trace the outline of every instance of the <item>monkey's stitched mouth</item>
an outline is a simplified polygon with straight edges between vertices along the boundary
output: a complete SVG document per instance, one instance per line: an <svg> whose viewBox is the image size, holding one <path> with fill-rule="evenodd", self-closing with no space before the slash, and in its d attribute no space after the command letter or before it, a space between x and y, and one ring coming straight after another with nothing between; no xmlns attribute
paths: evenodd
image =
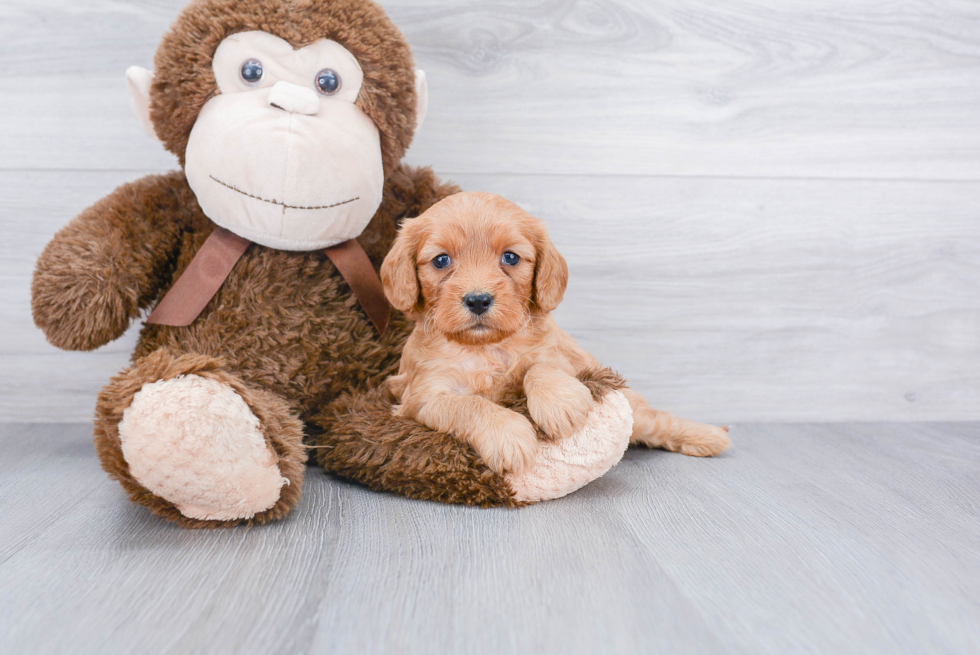
<svg viewBox="0 0 980 655"><path fill-rule="evenodd" d="M279 201L266 199L243 191L234 186L221 181L210 174L210 179L223 186L238 193L247 197L288 209L311 210L328 209L351 203L360 199L359 196L345 201L323 206L298 206L288 205Z"/></svg>

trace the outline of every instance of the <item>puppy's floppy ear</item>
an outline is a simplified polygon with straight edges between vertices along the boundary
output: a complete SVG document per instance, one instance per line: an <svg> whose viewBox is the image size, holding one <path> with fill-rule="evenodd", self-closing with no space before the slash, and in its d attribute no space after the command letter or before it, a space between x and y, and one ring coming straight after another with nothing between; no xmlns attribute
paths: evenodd
<svg viewBox="0 0 980 655"><path fill-rule="evenodd" d="M420 288L417 275L416 260L419 241L419 225L420 217L405 220L390 251L383 261L380 273L385 296L394 307L411 317L420 303Z"/></svg>
<svg viewBox="0 0 980 655"><path fill-rule="evenodd" d="M568 267L565 259L558 251L548 235L544 223L538 219L533 219L534 225L532 231L536 252L536 259L533 289L533 301L536 307L546 312L554 311L561 302L567 286L568 278Z"/></svg>

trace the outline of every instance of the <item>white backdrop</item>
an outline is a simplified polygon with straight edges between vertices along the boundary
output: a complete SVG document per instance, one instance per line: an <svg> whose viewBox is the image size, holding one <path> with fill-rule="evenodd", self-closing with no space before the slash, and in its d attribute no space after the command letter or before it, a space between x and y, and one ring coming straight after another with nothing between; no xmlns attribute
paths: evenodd
<svg viewBox="0 0 980 655"><path fill-rule="evenodd" d="M471 189L500 192L545 219L572 267L570 290L558 314L565 328L662 408L704 420L980 420L980 3L961 1L746 1L402 0L384 3L409 40L430 80L430 113L408 157ZM94 353L63 353L48 345L30 319L29 286L33 262L55 230L120 183L177 166L175 159L142 133L129 113L123 74L129 64L151 67L154 49L184 0L3 0L0 13L0 225L7 236L0 242L0 421L88 421L98 388L128 361L135 333Z"/></svg>

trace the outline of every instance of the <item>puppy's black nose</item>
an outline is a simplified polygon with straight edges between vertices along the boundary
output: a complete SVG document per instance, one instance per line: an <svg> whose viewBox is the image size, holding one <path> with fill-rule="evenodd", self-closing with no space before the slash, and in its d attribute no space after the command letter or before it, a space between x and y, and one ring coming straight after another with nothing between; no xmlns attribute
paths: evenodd
<svg viewBox="0 0 980 655"><path fill-rule="evenodd" d="M492 295L488 293L470 293L463 297L464 304L468 307L469 311L478 316L483 314L492 306L494 299Z"/></svg>

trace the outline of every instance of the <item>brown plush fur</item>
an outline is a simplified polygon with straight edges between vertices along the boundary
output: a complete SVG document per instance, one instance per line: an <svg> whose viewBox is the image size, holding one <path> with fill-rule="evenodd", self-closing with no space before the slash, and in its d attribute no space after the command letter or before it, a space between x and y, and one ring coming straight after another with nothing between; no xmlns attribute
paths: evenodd
<svg viewBox="0 0 980 655"><path fill-rule="evenodd" d="M298 501L302 479L301 454L296 450L302 426L316 418L317 444L360 440L359 446L320 459L328 469L362 480L381 466L386 474L374 487L414 496L506 504L512 493L501 478L490 475L466 446L444 437L431 437L425 447L406 446L393 462L392 442L418 443L412 432L403 426L387 429L389 444L376 441L361 418L333 408L370 401L357 399L394 373L411 325L404 316L394 315L385 337L380 339L341 276L323 252L295 253L251 245L214 298L190 327L144 326L132 365L104 389L97 404L96 443L105 469L140 503L161 515L190 527L226 527L236 521L195 521L182 517L173 506L144 489L129 473L120 449L117 424L142 384L194 371L230 385L252 408L290 481L277 505L252 519L259 522L284 516ZM185 10L158 50L151 113L157 133L182 162L188 134L203 104L216 90L210 62L216 45L231 32L265 29L300 46L325 37L339 41L358 58L366 77L358 104L380 129L386 176L382 205L358 240L378 269L403 218L417 215L459 188L441 183L428 168L414 169L397 163L411 141L415 118L414 72L408 45L376 4L363 0L197 0ZM92 350L114 339L158 301L183 272L215 226L201 210L181 171L126 184L81 214L55 236L38 261L32 288L34 320L53 344L70 350ZM453 478L415 474L431 456L429 450L457 464Z"/></svg>
<svg viewBox="0 0 980 655"><path fill-rule="evenodd" d="M393 491L411 498L486 507L519 507L503 477L489 469L476 452L469 448L460 448L458 442L447 434L432 430L410 419L391 416L396 399L386 385L366 394L346 395L331 405L328 414L317 418L317 422L334 426L332 434L319 434L314 437L316 459L326 469L354 480L378 491ZM579 378L597 401L607 393L626 387L622 378L607 369L591 369L580 372ZM501 394L500 401L503 406L529 418L524 390L517 386ZM550 439L543 432L538 431L539 439Z"/></svg>
<svg viewBox="0 0 980 655"><path fill-rule="evenodd" d="M559 327L550 314L563 298L568 276L566 263L548 236L543 223L509 201L490 193L460 193L442 200L420 216L406 221L381 270L386 294L395 306L412 313L419 321L403 349L398 375L389 380L389 387L400 402L395 413L452 435L472 445L494 471L520 473L534 465L538 440L533 423L497 404L502 394L519 384L524 388L532 421L554 440L567 437L582 427L594 403L588 389L574 378L582 371L600 366L596 360ZM652 409L638 393L623 389L636 418L631 442L696 455L716 455L731 445L725 429L687 421ZM476 313L467 306L467 297L481 293L493 303ZM435 267L439 256L446 261L442 268Z"/></svg>

